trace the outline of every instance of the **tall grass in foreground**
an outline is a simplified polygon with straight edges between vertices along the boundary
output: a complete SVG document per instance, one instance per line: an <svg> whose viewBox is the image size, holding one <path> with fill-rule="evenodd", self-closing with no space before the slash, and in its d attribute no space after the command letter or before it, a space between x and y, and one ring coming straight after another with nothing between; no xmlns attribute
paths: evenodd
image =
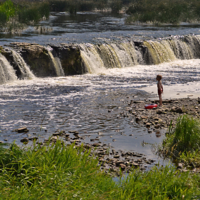
<svg viewBox="0 0 200 200"><path fill-rule="evenodd" d="M171 131L167 137L163 142L163 144L164 152L172 154L173 156L179 159L182 159L189 162L192 160L194 161L195 160L196 165L200 165L200 122L199 120L194 118L187 115L182 115L184 116L179 117L177 121L175 129Z"/></svg>
<svg viewBox="0 0 200 200"><path fill-rule="evenodd" d="M101 170L98 164L98 160L91 156L90 155L90 151L85 151L83 147L76 147L72 145L67 147L59 141L55 144L49 145L45 147L35 146L31 148L21 149L14 144L9 148L7 149L0 147L0 199L30 199L93 199L123 199L125 200L132 199L190 199L199 195L200 178L199 175L178 172L170 167L158 168L154 167L151 171L143 172L136 170L125 179L120 179L117 183L113 181L112 177L108 176Z"/></svg>

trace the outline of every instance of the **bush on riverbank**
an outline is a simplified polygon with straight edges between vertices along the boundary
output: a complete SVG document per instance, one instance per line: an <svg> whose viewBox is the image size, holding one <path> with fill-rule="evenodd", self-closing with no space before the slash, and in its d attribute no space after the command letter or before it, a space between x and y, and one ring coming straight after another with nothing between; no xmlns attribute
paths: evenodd
<svg viewBox="0 0 200 200"><path fill-rule="evenodd" d="M10 18L15 16L16 14L17 8L13 3L11 0L7 0L6 2L0 4L0 24L3 25L8 21L9 21Z"/></svg>
<svg viewBox="0 0 200 200"><path fill-rule="evenodd" d="M165 154L169 154L178 159L178 160L182 160L189 164L191 164L191 163L196 166L200 166L200 122L199 120L194 118L187 115L182 115L184 116L179 117L177 121L175 129L171 130L167 136L167 137L163 142L163 151Z"/></svg>
<svg viewBox="0 0 200 200"><path fill-rule="evenodd" d="M151 22L155 24L164 23L168 23L177 24L181 22L190 22L199 21L200 19L200 15L199 10L200 6L200 2L195 0L188 1L186 0L178 0L174 1L170 0L162 1L164 0L137 0L139 1L134 1L127 11L127 14L132 15L128 18L127 19L127 23L136 22L136 21L143 22Z"/></svg>
<svg viewBox="0 0 200 200"><path fill-rule="evenodd" d="M8 149L0 147L0 198L3 199L59 199L140 199L189 199L198 195L200 176L194 174L177 172L172 168L168 167L160 168L154 168L150 171L144 173L138 170L136 170L125 179L118 182L113 181L113 179L100 170L100 166L98 164L98 160L91 156L90 155L90 151L85 151L83 147L76 147L72 145L67 147L59 141L55 144L41 147L39 146L35 146L31 148L23 149L18 147L14 144Z"/></svg>
<svg viewBox="0 0 200 200"><path fill-rule="evenodd" d="M15 4L10 0L8 0L0 4L0 30L1 32L10 33L20 33L27 24L34 24L40 21L43 17L48 18L50 13L49 3L38 3L40 4L32 3Z"/></svg>
<svg viewBox="0 0 200 200"><path fill-rule="evenodd" d="M91 11L95 9L95 8L99 9L103 9L107 7L108 5L107 0L95 1L94 0L86 1L77 0L75 1L69 0L63 1L60 0L56 1L51 1L49 2L51 10L51 11L58 12L70 12L70 14L76 14L76 12L81 11Z"/></svg>
<svg viewBox="0 0 200 200"><path fill-rule="evenodd" d="M20 11L18 12L19 22L22 23L28 24L33 23L33 24L39 22L44 16L47 20L49 17L50 11L49 4L47 3L42 3L38 5L34 4L30 6L24 5L26 6L21 7Z"/></svg>

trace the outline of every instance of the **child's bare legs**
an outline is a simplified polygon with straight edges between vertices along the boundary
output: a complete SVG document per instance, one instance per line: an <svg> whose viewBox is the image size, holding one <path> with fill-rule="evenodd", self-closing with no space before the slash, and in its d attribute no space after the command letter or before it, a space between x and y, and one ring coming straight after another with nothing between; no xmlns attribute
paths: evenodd
<svg viewBox="0 0 200 200"><path fill-rule="evenodd" d="M162 96L163 95L159 94L159 105L162 106Z"/></svg>

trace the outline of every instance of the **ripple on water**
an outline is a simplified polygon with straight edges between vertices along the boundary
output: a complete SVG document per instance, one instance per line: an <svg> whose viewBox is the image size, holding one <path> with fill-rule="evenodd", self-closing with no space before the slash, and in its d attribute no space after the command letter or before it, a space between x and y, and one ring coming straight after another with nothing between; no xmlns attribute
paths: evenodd
<svg viewBox="0 0 200 200"><path fill-rule="evenodd" d="M29 130L29 134L39 136L41 140L47 138L58 129L67 131L76 130L82 135L92 135L85 138L84 142L90 142L90 138L99 136L99 132L103 134L98 139L103 143L110 144L117 149L126 150L132 150L146 155L150 158L158 159L156 155L152 153L152 144L161 143L164 137L164 132L159 135L154 132L148 133L147 129L141 127L135 123L134 118L130 117L123 117L120 113L126 110L131 99L141 99L149 97L150 94L139 88L145 85L156 87L155 76L162 68L164 87L172 86L175 81L176 87L172 90L177 90L181 88L177 83L184 84L184 91L188 91L199 92L199 84L200 60L193 60L191 61L183 61L170 63L166 63L156 66L136 66L131 68L121 69L110 69L106 71L104 76L100 75L87 75L58 78L50 78L25 81L19 81L15 83L0 86L0 140L6 140L9 142L16 140L16 144L21 144L19 140L25 135L11 131L20 127L27 126ZM190 71L190 67L197 71Z"/></svg>

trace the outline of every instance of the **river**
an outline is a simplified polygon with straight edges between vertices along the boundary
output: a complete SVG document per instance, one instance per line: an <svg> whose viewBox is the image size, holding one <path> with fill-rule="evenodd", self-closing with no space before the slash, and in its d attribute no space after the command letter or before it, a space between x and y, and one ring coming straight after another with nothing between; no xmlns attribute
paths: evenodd
<svg viewBox="0 0 200 200"><path fill-rule="evenodd" d="M156 74L163 74L163 84L165 89L164 98L173 98L186 97L189 95L196 97L200 94L199 87L200 79L199 75L200 71L200 59L187 59L183 60L177 59L173 61L161 63L156 65L149 65L139 64L132 66L121 68L103 68L90 74L70 76L50 77L42 78L32 77L31 79L17 80L0 85L0 140L11 143L14 141L20 145L20 138L38 136L40 141L47 139L58 129L67 131L76 130L84 137L84 142L90 142L90 140L98 138L99 141L111 145L118 150L134 151L144 154L149 158L154 159L158 162L166 164L170 161L164 161L154 153L155 145L161 144L162 140L164 139L166 130L162 130L159 136L154 133L149 133L145 127L141 127L135 122L134 118L126 118L119 116L126 108L132 99L137 100L153 98L157 98L156 91ZM128 38L137 41L163 38L172 35L176 35L199 34L199 24L182 24L179 26L162 26L158 27L143 25L127 25L124 23L125 15L112 16L111 14L107 13L85 12L87 13L79 13L75 16L71 16L65 13L52 13L49 20L40 22L37 27L45 27L50 30L39 34L35 27L30 27L19 36L13 36L1 34L0 41L1 46L13 42L25 42L41 44L41 45L67 43L93 43L91 44L104 43L110 41L122 41ZM12 130L25 126L29 129L29 133L17 133Z"/></svg>

